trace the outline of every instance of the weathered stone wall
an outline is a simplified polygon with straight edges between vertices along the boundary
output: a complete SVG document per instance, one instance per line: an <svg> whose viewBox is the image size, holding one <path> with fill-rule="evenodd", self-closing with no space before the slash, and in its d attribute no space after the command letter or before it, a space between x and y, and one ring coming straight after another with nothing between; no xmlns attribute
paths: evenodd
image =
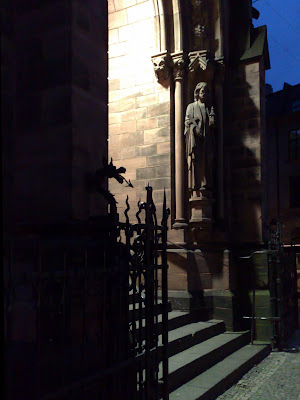
<svg viewBox="0 0 300 400"><path fill-rule="evenodd" d="M153 4L151 0L142 1L136 0L109 0L109 129L109 155L117 167L124 166L127 170L125 177L131 180L134 188L127 188L113 180L109 182L110 191L116 195L121 220L125 206L125 200L128 193L131 208L129 216L136 212L136 205L139 199L145 200L145 187L148 183L154 188L154 201L160 214L163 198L163 190L166 189L168 203L170 203L171 191L171 183L170 126L170 91L168 81L164 87L157 83L154 72L151 57L157 53L155 46L155 33Z"/></svg>
<svg viewBox="0 0 300 400"><path fill-rule="evenodd" d="M88 2L84 4L75 0L67 4L59 2L43 3L32 1L16 3L15 8L16 62L17 66L16 77L16 133L14 141L15 156L14 189L13 197L16 222L46 222L68 217L85 218L92 214L106 212L106 204L87 193L85 179L86 173L96 169L102 162L102 157L107 154L107 21L106 1L95 4Z"/></svg>
<svg viewBox="0 0 300 400"><path fill-rule="evenodd" d="M71 57L72 116L72 209L73 215L84 216L106 214L107 207L98 194L92 195L87 194L85 188L86 172L93 172L103 164L103 157L107 157L108 148L107 144L108 132L108 109L107 105L108 95L108 85L107 81L108 67L107 50L108 46L107 17L107 1L88 1L72 0L72 30L71 45L72 53Z"/></svg>
<svg viewBox="0 0 300 400"><path fill-rule="evenodd" d="M9 1L2 1L0 10L3 22L1 32L1 118L2 140L2 175L3 179L2 183L3 197L2 208L3 206L3 219L4 233L8 230L11 223L12 215L11 203L13 179L13 142L14 128L15 112L14 108L15 92L15 48L12 24L12 10Z"/></svg>
<svg viewBox="0 0 300 400"><path fill-rule="evenodd" d="M290 177L300 175L300 160L290 160L289 155L289 132L293 130L299 129L300 111L282 114L278 113L269 119L268 124L267 140L268 150L267 166L268 170L267 177L267 190L268 198L267 223L273 218L277 219L279 214L283 223L282 232L283 242L289 244L292 239L299 244L299 234L296 229L300 227L300 205L297 207L290 207L290 192L292 189L290 186ZM278 140L278 150L276 147L276 140Z"/></svg>
<svg viewBox="0 0 300 400"><path fill-rule="evenodd" d="M264 108L262 104L264 97L263 93L264 81L264 70L263 61L255 61L250 63L242 64L232 71L232 94L231 111L226 114L232 116L227 126L227 131L225 135L225 142L227 157L227 170L230 175L226 187L228 191L227 200L230 230L230 236L234 242L252 242L256 243L262 240L262 223L261 218L262 214L261 163L261 134L264 129Z"/></svg>

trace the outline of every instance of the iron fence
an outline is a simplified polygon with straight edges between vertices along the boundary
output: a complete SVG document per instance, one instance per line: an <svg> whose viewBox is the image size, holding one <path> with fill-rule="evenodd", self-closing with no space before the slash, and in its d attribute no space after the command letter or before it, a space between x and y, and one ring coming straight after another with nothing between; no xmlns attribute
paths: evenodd
<svg viewBox="0 0 300 400"><path fill-rule="evenodd" d="M287 345L287 341L290 336L298 326L297 284L296 253L293 243L288 249L283 247L282 238L282 227L280 222L273 221L270 227L270 236L268 254L268 265L271 303L271 307L273 324L273 328L272 347L283 348Z"/></svg>
<svg viewBox="0 0 300 400"><path fill-rule="evenodd" d="M152 400L168 398L167 380L168 372L167 346L168 340L167 262L166 258L168 210L164 199L162 223L158 225L152 195L152 188L147 186L147 202L138 204L137 223L129 223L129 203L125 212L126 223L119 222L116 213L82 222L49 226L13 236L5 241L4 273L5 383L6 397L12 399L82 399L143 399ZM121 242L122 231L125 235L125 242ZM158 299L158 287L163 296Z"/></svg>

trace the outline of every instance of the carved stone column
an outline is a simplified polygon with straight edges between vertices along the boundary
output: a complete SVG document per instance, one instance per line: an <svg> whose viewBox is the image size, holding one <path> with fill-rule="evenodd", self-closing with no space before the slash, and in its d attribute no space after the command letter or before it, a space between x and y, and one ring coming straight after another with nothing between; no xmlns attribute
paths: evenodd
<svg viewBox="0 0 300 400"><path fill-rule="evenodd" d="M224 70L221 59L219 70L215 80L215 93L216 99L218 106L218 132L217 143L218 147L217 151L218 161L218 168L217 173L218 179L217 184L218 212L218 218L223 221L224 219L224 134L223 129L224 123L223 108L224 100L223 96L224 74Z"/></svg>
<svg viewBox="0 0 300 400"><path fill-rule="evenodd" d="M176 212L175 222L172 227L175 229L182 229L188 226L186 222L184 206L185 202L184 180L185 160L185 144L183 130L184 132L183 99L183 88L186 64L186 60L183 52L182 52L172 54L173 70L175 85L175 190Z"/></svg>

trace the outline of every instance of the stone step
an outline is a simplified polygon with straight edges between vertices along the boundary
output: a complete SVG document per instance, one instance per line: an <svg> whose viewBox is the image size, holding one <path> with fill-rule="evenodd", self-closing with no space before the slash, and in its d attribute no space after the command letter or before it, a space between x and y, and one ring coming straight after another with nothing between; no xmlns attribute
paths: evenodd
<svg viewBox="0 0 300 400"><path fill-rule="evenodd" d="M214 400L240 379L247 372L254 366L260 362L270 353L271 349L270 345L246 345L228 356L224 359L180 387L170 393L170 400L184 399L185 400Z"/></svg>
<svg viewBox="0 0 300 400"><path fill-rule="evenodd" d="M169 358L169 391L173 391L205 371L228 356L250 342L250 333L248 332L233 333L229 332L219 334L213 337L176 354ZM160 377L162 372L160 367Z"/></svg>
<svg viewBox="0 0 300 400"><path fill-rule="evenodd" d="M134 307L133 304L130 304L129 307L129 319L131 322L134 318L134 320L138 320L139 318L144 319L145 317L145 306L143 302L140 306L138 303L138 305ZM157 315L162 314L163 308L162 303L159 303L155 306L154 311L154 315ZM168 312L171 312L171 304L172 303L168 302Z"/></svg>
<svg viewBox="0 0 300 400"><path fill-rule="evenodd" d="M169 336L171 331L187 324L191 321L189 312L176 311L172 311L168 313L168 328ZM139 325L139 320L136 320L135 324L136 326L135 333L135 337L139 340L144 340L145 336L145 319L142 320L141 334L140 331ZM161 335L162 331L162 316L160 313L157 317L158 322L157 327L157 332L160 336ZM161 340L161 337L158 339Z"/></svg>
<svg viewBox="0 0 300 400"><path fill-rule="evenodd" d="M193 346L209 339L221 333L225 332L225 325L223 321L214 320L210 320L205 322L196 322L177 328L173 330L169 331L169 338L168 353L170 357L189 348Z"/></svg>
<svg viewBox="0 0 300 400"><path fill-rule="evenodd" d="M225 325L223 321L215 320L211 320L206 322L201 322L191 323L187 325L182 326L173 330L169 331L168 356L170 357L208 339L221 333L225 332ZM162 341L162 335L160 335L158 344L159 346L158 351L159 357L161 357ZM172 316L176 319L178 317L176 314Z"/></svg>
<svg viewBox="0 0 300 400"><path fill-rule="evenodd" d="M188 312L176 311L172 311L168 313L168 330L170 331L178 328L187 324L191 322L190 314ZM162 316L160 313L157 317L158 323L158 330L161 334L162 324ZM145 325L145 319L143 319L142 322L142 329L144 329ZM138 331L139 327L139 320L137 320L136 323L136 328Z"/></svg>
<svg viewBox="0 0 300 400"><path fill-rule="evenodd" d="M173 311L169 312L168 317L168 327L169 333L170 335L170 331L184 326L190 323L191 321L191 316L189 312L174 310L176 311Z"/></svg>

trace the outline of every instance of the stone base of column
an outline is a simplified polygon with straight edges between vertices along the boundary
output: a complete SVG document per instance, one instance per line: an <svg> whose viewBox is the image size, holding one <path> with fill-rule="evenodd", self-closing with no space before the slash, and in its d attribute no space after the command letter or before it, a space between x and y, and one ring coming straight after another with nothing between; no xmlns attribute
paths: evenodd
<svg viewBox="0 0 300 400"><path fill-rule="evenodd" d="M172 229L168 231L168 240L171 247L172 247L172 243L175 245L184 246L184 248L189 241L189 237L188 224L186 223L181 223L181 227L178 226L174 228L175 223L176 224L176 220L172 227Z"/></svg>
<svg viewBox="0 0 300 400"><path fill-rule="evenodd" d="M188 225L184 218L180 219L176 219L173 225L172 224L172 229L184 229L188 228Z"/></svg>

